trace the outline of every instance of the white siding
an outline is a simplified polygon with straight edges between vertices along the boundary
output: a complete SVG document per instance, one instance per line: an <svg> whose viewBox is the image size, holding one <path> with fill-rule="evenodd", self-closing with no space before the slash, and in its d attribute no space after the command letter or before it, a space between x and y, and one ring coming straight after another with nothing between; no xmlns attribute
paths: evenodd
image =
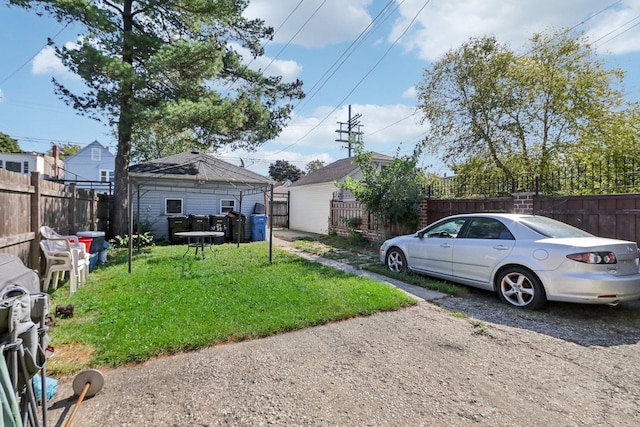
<svg viewBox="0 0 640 427"><path fill-rule="evenodd" d="M322 183L317 184L289 187L291 195L290 200L290 229L309 232L321 234L328 234L329 219L330 213L330 203L337 188L334 183Z"/></svg>

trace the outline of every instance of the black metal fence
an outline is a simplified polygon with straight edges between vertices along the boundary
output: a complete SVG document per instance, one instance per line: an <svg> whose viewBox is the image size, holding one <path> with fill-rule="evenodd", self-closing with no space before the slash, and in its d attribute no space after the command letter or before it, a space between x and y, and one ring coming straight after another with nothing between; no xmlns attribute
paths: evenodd
<svg viewBox="0 0 640 427"><path fill-rule="evenodd" d="M476 198L503 197L519 192L528 192L553 196L611 194L623 194L640 192L640 163L633 159L627 159L615 162L607 160L595 164L574 166L537 176L521 175L512 177L502 174L494 173L479 177L455 176L432 181L425 189L425 193L428 197L439 198Z"/></svg>
<svg viewBox="0 0 640 427"><path fill-rule="evenodd" d="M66 185L75 184L77 188L81 189L94 190L100 194L107 194L112 195L114 188L114 183L109 181L103 181L81 180L59 180L51 180L62 183Z"/></svg>

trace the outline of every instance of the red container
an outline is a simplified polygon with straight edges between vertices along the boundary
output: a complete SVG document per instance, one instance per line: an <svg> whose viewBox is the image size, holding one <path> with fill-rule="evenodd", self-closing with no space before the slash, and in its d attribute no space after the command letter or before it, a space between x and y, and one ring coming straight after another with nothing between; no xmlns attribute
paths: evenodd
<svg viewBox="0 0 640 427"><path fill-rule="evenodd" d="M84 244L85 246L85 251L86 253L90 253L90 250L93 238L91 237L78 237L79 242Z"/></svg>

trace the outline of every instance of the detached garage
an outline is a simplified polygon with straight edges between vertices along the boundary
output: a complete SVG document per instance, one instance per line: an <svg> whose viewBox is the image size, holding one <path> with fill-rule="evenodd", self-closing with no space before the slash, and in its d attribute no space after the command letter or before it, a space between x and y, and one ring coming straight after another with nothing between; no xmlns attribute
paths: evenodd
<svg viewBox="0 0 640 427"><path fill-rule="evenodd" d="M290 194L290 229L328 235L331 201L335 199L352 200L353 196L343 193L335 183L342 182L348 177L355 179L362 179L362 173L355 160L355 156L350 158L342 159L315 171L299 179L288 187ZM372 153L372 160L381 166L393 162L393 157L377 153Z"/></svg>

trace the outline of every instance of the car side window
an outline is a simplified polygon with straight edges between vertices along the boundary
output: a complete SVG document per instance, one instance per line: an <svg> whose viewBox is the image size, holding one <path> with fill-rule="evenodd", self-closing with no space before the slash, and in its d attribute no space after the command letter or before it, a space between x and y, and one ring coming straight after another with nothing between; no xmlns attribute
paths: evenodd
<svg viewBox="0 0 640 427"><path fill-rule="evenodd" d="M431 238L453 238L457 237L461 229L465 222L465 219L454 219L439 224L425 231L424 237Z"/></svg>
<svg viewBox="0 0 640 427"><path fill-rule="evenodd" d="M491 218L472 218L466 230L464 237L472 239L489 239L514 240L513 236L506 227L506 226L499 221Z"/></svg>

